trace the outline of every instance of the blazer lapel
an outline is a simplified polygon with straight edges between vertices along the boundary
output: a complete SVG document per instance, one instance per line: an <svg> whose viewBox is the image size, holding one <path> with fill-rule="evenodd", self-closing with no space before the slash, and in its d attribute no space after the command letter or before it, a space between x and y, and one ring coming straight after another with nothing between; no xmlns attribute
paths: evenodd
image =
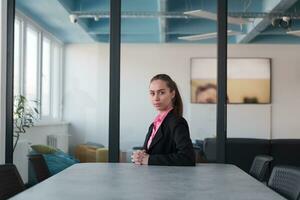
<svg viewBox="0 0 300 200"><path fill-rule="evenodd" d="M162 138L164 129L166 122L170 116L172 112L173 114L173 110L171 110L167 115L157 131L157 132L154 137L149 147L148 151L152 149L154 145L158 143L161 138ZM147 150L147 143L151 135L153 127L153 123L149 131L147 136L147 140L145 142L144 146Z"/></svg>
<svg viewBox="0 0 300 200"><path fill-rule="evenodd" d="M145 139L144 146L143 145L144 149L147 149L147 144L152 132L153 128L153 123L152 123L149 128L148 132Z"/></svg>
<svg viewBox="0 0 300 200"><path fill-rule="evenodd" d="M158 143L162 136L163 136L163 132L162 127L163 129L163 123L162 123L158 130L157 131L157 132L154 137L150 145L149 150L157 143Z"/></svg>

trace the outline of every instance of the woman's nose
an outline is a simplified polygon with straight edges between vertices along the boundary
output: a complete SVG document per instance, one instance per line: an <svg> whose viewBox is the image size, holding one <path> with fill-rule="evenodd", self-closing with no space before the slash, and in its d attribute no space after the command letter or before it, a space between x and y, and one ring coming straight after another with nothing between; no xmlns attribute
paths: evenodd
<svg viewBox="0 0 300 200"><path fill-rule="evenodd" d="M155 94L154 98L155 100L159 100L159 95L157 94Z"/></svg>

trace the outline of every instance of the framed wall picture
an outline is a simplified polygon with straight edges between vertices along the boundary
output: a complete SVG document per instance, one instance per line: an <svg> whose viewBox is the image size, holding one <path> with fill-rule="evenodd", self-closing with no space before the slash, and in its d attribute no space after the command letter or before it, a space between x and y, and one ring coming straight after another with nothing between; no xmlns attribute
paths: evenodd
<svg viewBox="0 0 300 200"><path fill-rule="evenodd" d="M229 104L271 104L271 59L267 58L228 58L227 65L227 100ZM203 104L208 103L216 103L217 99L217 60L214 58L191 58L191 103L199 103Z"/></svg>

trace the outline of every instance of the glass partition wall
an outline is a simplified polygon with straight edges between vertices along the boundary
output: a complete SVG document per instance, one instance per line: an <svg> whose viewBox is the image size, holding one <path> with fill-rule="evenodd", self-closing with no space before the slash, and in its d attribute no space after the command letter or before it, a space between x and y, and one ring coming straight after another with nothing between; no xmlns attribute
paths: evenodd
<svg viewBox="0 0 300 200"><path fill-rule="evenodd" d="M34 185L35 181L32 177L32 166L28 159L33 154L42 154L49 167L51 175L77 162L108 162L108 118L109 96L109 19L107 15L99 21L97 12L109 13L110 5L109 1L94 2L90 1L34 1L16 0L15 10L14 55L14 147L13 151L14 161L24 181Z"/></svg>
<svg viewBox="0 0 300 200"><path fill-rule="evenodd" d="M167 74L176 82L183 102L183 115L189 126L189 132L196 154L196 162L216 161L216 132L217 72L216 68L217 44L217 28L216 21L209 20L201 17L201 10L208 10L216 15L217 9L216 2L212 3L205 1L156 1L152 0L134 1L122 1L122 13L128 16L122 16L121 36L121 88L120 111L120 146L121 152L126 152L126 160L120 159L124 162L130 162L130 155L134 150L143 149L150 150L145 146L153 130L152 125L159 113L159 108L155 106L151 96L153 92L150 87L150 81L156 74ZM209 152L207 159L203 153L203 149L206 144ZM163 128L159 127L154 137L158 137ZM150 144L149 148L156 148ZM211 59L212 63L206 63ZM159 98L155 102L159 104Z"/></svg>
<svg viewBox="0 0 300 200"><path fill-rule="evenodd" d="M252 174L251 167L256 156L262 155L271 157L272 161L268 165L268 171L262 176L260 180L267 181L273 167L277 165L286 165L299 166L299 161L298 151L299 143L299 128L297 121L293 116L298 112L298 103L296 99L300 95L298 87L299 79L296 75L299 70L297 63L298 57L296 52L298 52L300 39L297 31L299 30L299 21L296 16L299 8L299 1L291 1L285 4L273 1L246 1L238 3L229 1L229 19L233 21L228 27L232 26L237 35L232 38L228 47L228 77L227 81L228 87L227 94L228 98L227 153L227 162L237 165L246 172ZM236 21L240 22L238 24L232 23Z"/></svg>
<svg viewBox="0 0 300 200"><path fill-rule="evenodd" d="M27 168L23 164L27 159L27 155L37 151L43 153L47 151L63 153L65 157L73 156L77 159L71 162L108 162L109 102L109 69L110 15L110 1L42 1L36 2L34 7L30 6L32 2L16 0L15 31L14 74L14 101L18 107L20 100L26 105L25 114L29 112L31 117L24 129L14 128L14 135L20 130L20 138L14 137L16 147L14 151L14 160L20 171L24 180L28 180ZM196 162L217 162L217 107L219 86L217 82L217 55L217 10L217 2L197 1L176 2L170 1L146 1L140 2L122 1L121 32L122 49L121 53L120 132L120 162L130 162L130 157L132 150L143 145L149 126L158 114L157 110L151 104L149 96L149 86L151 78L157 74L168 74L177 84L183 103L183 116L189 124L189 132L196 154ZM35 145L47 145L46 150L40 146ZM16 113L13 124L16 125ZM44 11L45 6L50 10Z"/></svg>

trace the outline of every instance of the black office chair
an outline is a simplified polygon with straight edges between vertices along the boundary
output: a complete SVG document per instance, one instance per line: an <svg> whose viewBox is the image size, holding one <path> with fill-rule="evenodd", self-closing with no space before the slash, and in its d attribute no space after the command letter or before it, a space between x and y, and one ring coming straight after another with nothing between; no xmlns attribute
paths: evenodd
<svg viewBox="0 0 300 200"><path fill-rule="evenodd" d="M268 184L269 187L283 196L290 200L299 200L300 198L300 168L293 167L289 166L275 166L272 171Z"/></svg>
<svg viewBox="0 0 300 200"><path fill-rule="evenodd" d="M15 165L11 164L3 164L5 165L0 165L0 200L4 200L9 198L15 195L24 190L25 190L25 186L19 173Z"/></svg>
<svg viewBox="0 0 300 200"><path fill-rule="evenodd" d="M255 157L249 172L249 174L258 180L262 182L265 181L267 174L269 171L270 162L273 160L273 157L266 155L259 155Z"/></svg>
<svg viewBox="0 0 300 200"><path fill-rule="evenodd" d="M37 181L40 182L50 177L50 172L46 163L43 156L40 154L31 154L33 155L28 155L29 159L30 162L34 170L36 177Z"/></svg>

